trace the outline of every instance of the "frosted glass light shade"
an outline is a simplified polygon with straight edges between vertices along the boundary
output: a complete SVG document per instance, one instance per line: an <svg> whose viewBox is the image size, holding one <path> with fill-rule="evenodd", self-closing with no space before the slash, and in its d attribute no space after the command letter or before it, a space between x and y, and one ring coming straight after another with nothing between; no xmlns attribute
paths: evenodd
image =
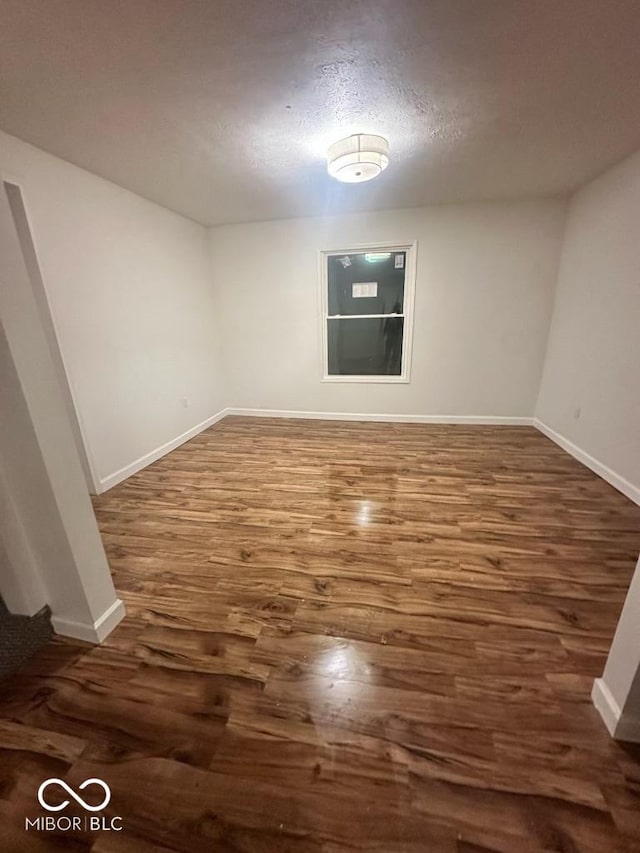
<svg viewBox="0 0 640 853"><path fill-rule="evenodd" d="M328 171L331 176L342 182L355 183L369 181L376 177L388 166L390 151L389 143L384 137L368 134L356 134L341 140L331 145L327 153Z"/></svg>

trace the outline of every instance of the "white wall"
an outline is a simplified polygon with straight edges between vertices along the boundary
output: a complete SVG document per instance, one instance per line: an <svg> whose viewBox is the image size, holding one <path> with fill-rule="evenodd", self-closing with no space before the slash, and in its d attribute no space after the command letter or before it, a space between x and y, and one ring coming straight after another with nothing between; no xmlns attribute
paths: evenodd
<svg viewBox="0 0 640 853"><path fill-rule="evenodd" d="M354 413L531 417L537 395L552 304L565 209L563 202L543 201L445 206L337 217L300 219L218 227L210 230L213 277L219 309L225 320L222 342L229 389L229 406L238 407ZM383 241L405 242L418 240L418 263L411 384L322 384L318 313L318 250Z"/></svg>
<svg viewBox="0 0 640 853"><path fill-rule="evenodd" d="M558 279L556 298L536 416L544 423L615 474L609 480L627 481L617 483L628 495L640 502L640 156L639 152L580 190L571 200Z"/></svg>
<svg viewBox="0 0 640 853"><path fill-rule="evenodd" d="M0 420L0 537L3 556L0 573L0 594L11 612L32 615L49 602L37 555L53 554L52 563L56 564L59 553L64 561L69 561L68 546L58 544L50 526L42 521L56 511L52 493L45 476L42 458L4 328L0 321L0 402L2 409Z"/></svg>
<svg viewBox="0 0 640 853"><path fill-rule="evenodd" d="M45 602L51 606L54 628L60 633L98 643L124 615L122 603L117 599L84 478L57 375L6 194L0 193L0 394L0 492L2 559L0 566L0 593L7 596L7 604L19 612L32 612Z"/></svg>
<svg viewBox="0 0 640 853"><path fill-rule="evenodd" d="M640 560L639 560L624 605L608 657L603 676L595 681L592 694L592 698L611 734L618 739L640 742L640 646L639 637L640 615Z"/></svg>
<svg viewBox="0 0 640 853"><path fill-rule="evenodd" d="M21 185L49 303L95 476L102 481L208 418L224 406L224 393L218 354L215 311L207 253L207 232L203 227L10 136L0 133L0 176ZM188 397L189 407L183 408L182 397Z"/></svg>

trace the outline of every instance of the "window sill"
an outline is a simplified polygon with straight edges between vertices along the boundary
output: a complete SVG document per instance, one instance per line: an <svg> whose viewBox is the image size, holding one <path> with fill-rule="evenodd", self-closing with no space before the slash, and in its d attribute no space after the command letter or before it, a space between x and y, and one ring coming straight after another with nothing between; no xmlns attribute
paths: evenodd
<svg viewBox="0 0 640 853"><path fill-rule="evenodd" d="M322 377L321 382L332 383L352 383L375 384L410 384L410 379L405 376L340 376L326 375Z"/></svg>

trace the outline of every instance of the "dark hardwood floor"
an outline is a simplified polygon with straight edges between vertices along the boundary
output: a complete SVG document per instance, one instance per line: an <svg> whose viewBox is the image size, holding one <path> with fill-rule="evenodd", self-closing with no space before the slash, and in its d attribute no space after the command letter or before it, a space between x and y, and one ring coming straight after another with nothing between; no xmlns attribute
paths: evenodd
<svg viewBox="0 0 640 853"><path fill-rule="evenodd" d="M589 699L593 678L600 675L640 547L640 509L532 428L437 426L229 418L94 501L116 585L129 615L101 648L56 639L23 672L3 684L0 705L0 850L191 851L323 853L461 853L542 851L604 853L640 852L640 748L612 743ZM113 797L104 814L123 816L124 831L40 833L24 830L24 817L38 812L35 794L42 780L62 776L74 790L86 778L99 777L110 785Z"/></svg>

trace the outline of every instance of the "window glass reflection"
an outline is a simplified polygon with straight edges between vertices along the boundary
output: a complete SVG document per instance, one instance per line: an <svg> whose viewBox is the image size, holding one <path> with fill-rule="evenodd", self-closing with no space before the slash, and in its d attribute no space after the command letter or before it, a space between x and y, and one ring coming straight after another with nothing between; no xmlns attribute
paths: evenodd
<svg viewBox="0 0 640 853"><path fill-rule="evenodd" d="M328 371L329 375L358 375L362 376L389 375L401 375L402 348L404 328L404 318L387 316L376 318L327 319Z"/></svg>
<svg viewBox="0 0 640 853"><path fill-rule="evenodd" d="M371 252L332 256L328 256L328 316L336 315L387 314L394 312L403 313L406 252Z"/></svg>

